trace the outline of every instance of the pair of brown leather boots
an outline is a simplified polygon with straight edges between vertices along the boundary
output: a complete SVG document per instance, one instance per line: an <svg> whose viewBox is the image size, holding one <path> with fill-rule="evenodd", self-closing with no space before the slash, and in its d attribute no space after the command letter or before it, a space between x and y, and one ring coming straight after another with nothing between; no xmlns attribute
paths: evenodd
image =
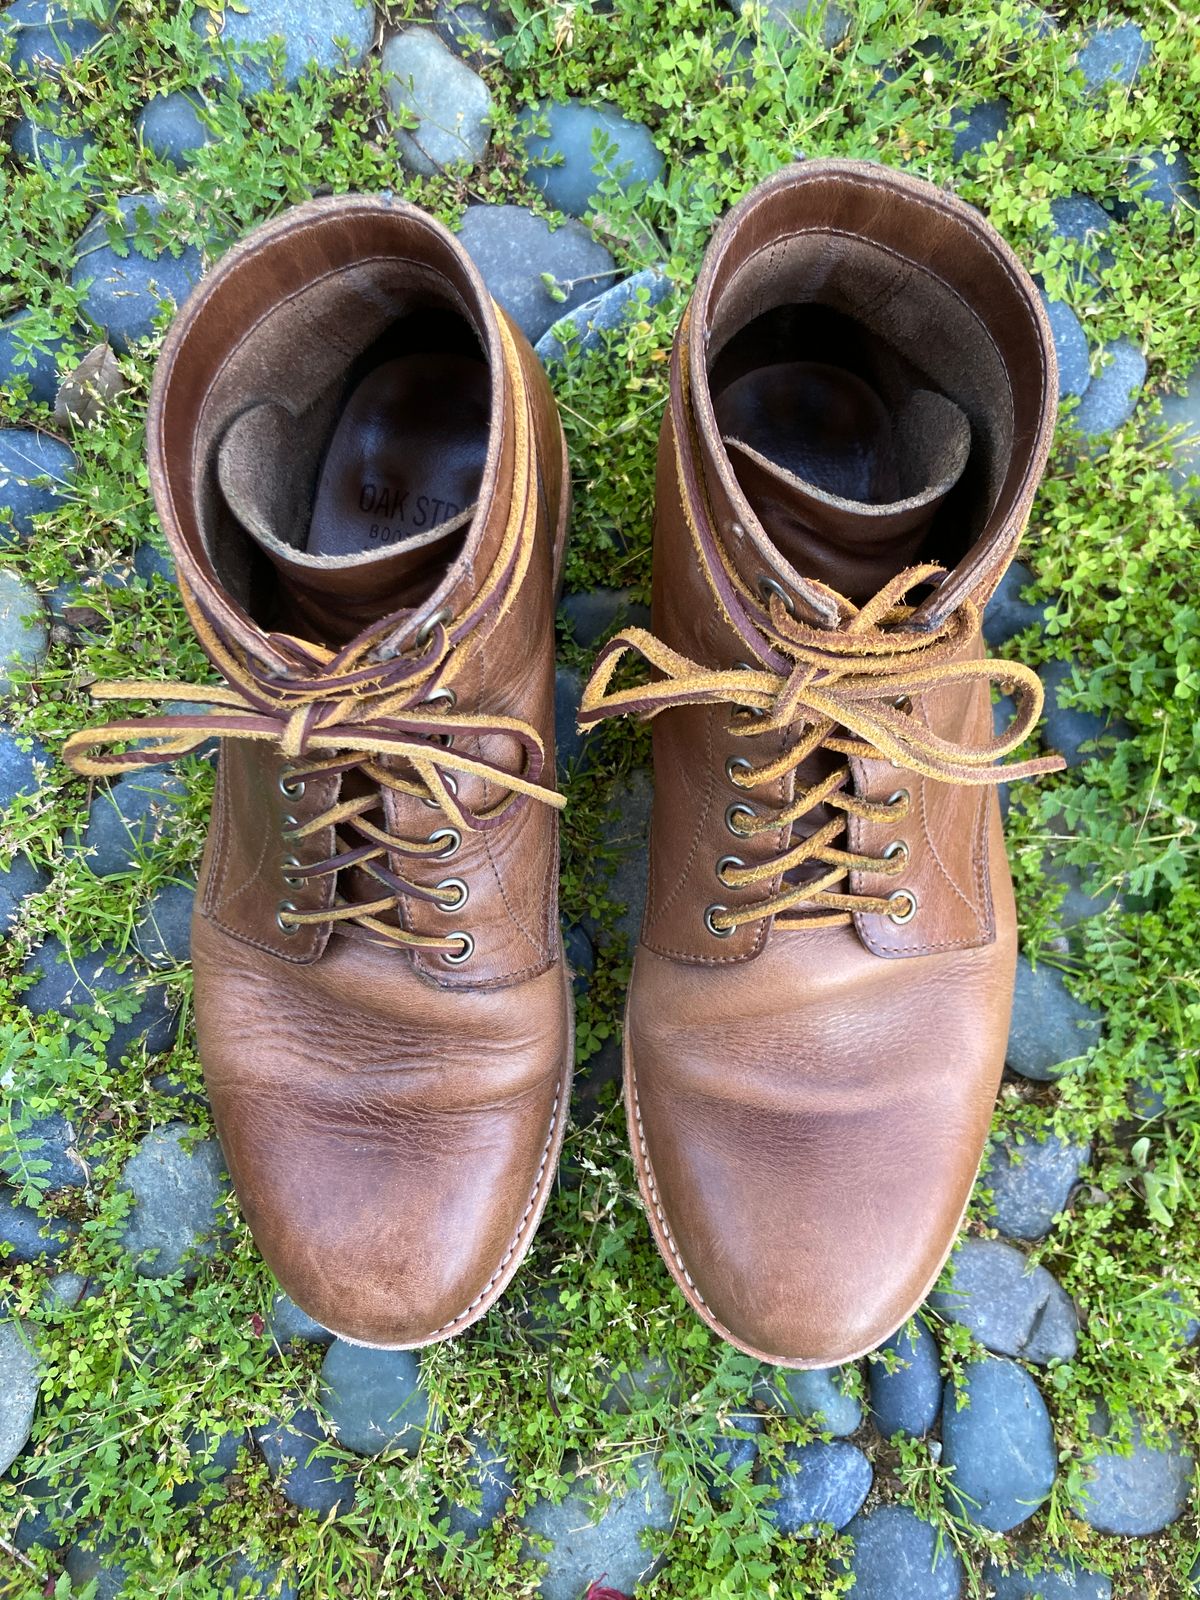
<svg viewBox="0 0 1200 1600"><path fill-rule="evenodd" d="M1015 552L1050 441L1057 397L1054 352L1034 287L1010 251L975 212L925 183L869 164L817 160L781 172L746 197L717 228L676 340L659 456L652 633L632 628L605 647L582 702L582 725L624 711L653 719L656 780L648 900L627 1003L625 1087L633 1154L651 1225L670 1270L697 1314L730 1343L781 1366L829 1365L869 1350L907 1318L938 1276L967 1203L1003 1062L1015 960L1015 920L994 784L1055 764L994 765L1030 733L1042 696L1029 668L984 662L979 615ZM199 1047L229 1169L256 1240L283 1287L342 1338L381 1347L414 1347L458 1333L487 1311L513 1277L546 1204L563 1135L573 1057L571 993L557 913L558 832L553 739L554 621L570 504L564 441L546 375L451 233L406 203L366 197L317 200L256 231L223 259L176 318L157 369L148 421L151 482L190 619L224 686L109 685L108 695L193 701L196 712L126 721L69 741L77 771L109 775L222 742L212 826L199 887L192 945ZM994 738L989 688L1000 681L1017 697L1016 721Z"/></svg>

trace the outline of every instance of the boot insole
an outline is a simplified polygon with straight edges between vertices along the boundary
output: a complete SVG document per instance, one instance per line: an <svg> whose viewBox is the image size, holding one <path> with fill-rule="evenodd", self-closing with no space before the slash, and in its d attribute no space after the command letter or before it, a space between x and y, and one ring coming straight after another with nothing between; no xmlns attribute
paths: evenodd
<svg viewBox="0 0 1200 1600"><path fill-rule="evenodd" d="M350 394L330 438L317 485L306 548L312 556L349 556L391 548L425 545L449 535L478 498L488 440L491 394L487 363L468 355L422 352L397 356L373 368Z"/></svg>
<svg viewBox="0 0 1200 1600"><path fill-rule="evenodd" d="M861 378L841 368L816 361L788 361L759 367L734 380L713 402L722 437L741 441L795 477L843 500L876 505L888 504L900 498L901 470L891 418L877 391Z"/></svg>

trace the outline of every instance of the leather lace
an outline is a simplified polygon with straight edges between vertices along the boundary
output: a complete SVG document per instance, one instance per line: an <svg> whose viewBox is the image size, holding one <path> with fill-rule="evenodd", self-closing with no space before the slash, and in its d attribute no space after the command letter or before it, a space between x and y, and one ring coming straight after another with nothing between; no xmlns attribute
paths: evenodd
<svg viewBox="0 0 1200 1600"><path fill-rule="evenodd" d="M133 681L94 685L94 698L195 703L197 712L124 719L74 734L64 743L64 759L84 776L109 777L161 764L194 753L211 737L271 744L285 756L281 792L297 798L309 778L357 773L361 789L284 832L285 841L299 843L332 826L336 848L328 858L311 864L285 863L288 883L300 886L360 868L381 890L367 899L350 899L337 881L333 905L306 913L281 904L277 920L286 933L321 924L355 924L386 944L436 951L457 965L474 948L469 933L417 934L399 925L400 903L409 896L453 910L463 903L463 885L451 881L429 889L392 870L391 859L449 859L462 833L494 830L530 799L560 809L565 799L542 781L546 760L545 742L529 722L499 715L455 714L451 677L455 646L485 620L495 623L505 614L528 571L538 534L538 493L532 415L523 366L506 319L498 317L498 329L512 401L513 453L507 520L492 565L460 618L443 612L413 623L407 649L397 652L397 617L384 618L338 651L286 634L268 633L262 643L278 664L269 668L226 639L180 572L180 595L202 648L224 680L222 687L181 682ZM372 821L385 791L412 796L440 812L448 825L419 840L399 836ZM456 746L460 739L510 736L520 748L520 771L469 756ZM458 794L457 775L482 779L503 797L485 810L468 807ZM131 750L103 748L149 740Z"/></svg>
<svg viewBox="0 0 1200 1600"><path fill-rule="evenodd" d="M457 954L464 948L464 935L421 935L381 920L410 895L454 910L459 890L422 887L390 869L389 856L444 859L452 832L489 830L501 824L526 798L561 808L564 798L540 782L545 764L545 744L532 725L514 718L453 713L453 696L441 683L452 649L445 619L431 619L413 652L373 659L379 630L361 636L339 652L287 635L270 635L270 642L295 664L286 676L264 670L248 657L229 650L204 616L186 585L181 582L183 598L203 646L226 680L224 687L177 682L128 681L94 685L95 698L196 702L196 714L180 713L119 720L74 734L64 744L64 758L80 774L106 778L193 755L210 737L271 743L286 757L282 793L299 796L308 777L357 772L369 781L370 792L340 801L283 835L297 843L333 826L337 850L319 863L289 865L290 881L298 886L358 867L379 883L381 893L367 902L340 898L327 908L310 912L292 911L279 919L286 928L352 921L383 942ZM415 797L439 809L449 825L424 839L408 839L381 828L369 818L385 789ZM523 770L517 773L459 751L451 740L509 734L523 751ZM484 810L471 809L458 797L456 774L481 778L505 792L500 802ZM98 747L149 740L133 750L94 754ZM399 758L403 771L384 763Z"/></svg>
<svg viewBox="0 0 1200 1600"><path fill-rule="evenodd" d="M647 720L677 706L727 704L738 709L726 730L733 740L798 731L781 756L759 765L732 757L727 771L734 788L748 790L784 779L821 750L856 759L882 759L936 781L983 786L1060 770L1065 762L1055 755L996 766L1025 740L1041 715L1043 686L1031 667L1006 661L957 659L980 628L980 609L968 599L933 631L904 626L917 607L904 603L911 590L944 578L944 568L922 564L902 571L861 608L828 590L844 621L838 630L808 625L794 615L781 591L771 593L765 650L793 663L787 673L763 665L713 669L691 660L639 627L619 632L602 651L582 698L578 724L585 729L608 717L630 714ZM852 773L848 762L796 793L787 808L763 816L749 806L737 833L746 838L791 827L820 805L841 813L764 863L725 866L720 880L732 890L779 883L774 892L737 908L709 908L710 931L725 936L744 924L773 916L780 927L843 926L854 913L881 913L905 922L916 908L912 896L854 894L839 887L853 870L897 877L907 864L900 853L877 858L840 847L846 816L870 822L901 821L912 803L904 789L887 801L871 801L851 793ZM998 684L1012 693L1017 709L1007 730L980 744L942 739L910 712L911 699L925 691L971 683ZM618 667L635 654L659 676L635 687L612 688ZM789 883L784 875L813 864L820 870L803 881Z"/></svg>

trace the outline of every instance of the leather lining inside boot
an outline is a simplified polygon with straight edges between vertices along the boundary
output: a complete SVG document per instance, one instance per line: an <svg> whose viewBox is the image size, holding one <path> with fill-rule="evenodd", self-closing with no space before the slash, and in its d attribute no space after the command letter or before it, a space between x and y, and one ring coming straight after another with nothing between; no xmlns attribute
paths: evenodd
<svg viewBox="0 0 1200 1600"><path fill-rule="evenodd" d="M333 391L323 391L300 413L275 400L252 404L230 423L219 443L216 466L222 496L234 519L270 560L280 581L273 606L259 615L276 626L307 628L330 643L350 636L382 614L422 604L462 553L478 504L491 433L493 378L470 324L450 310L432 308L402 317L350 364Z"/></svg>
<svg viewBox="0 0 1200 1600"><path fill-rule="evenodd" d="M738 332L722 350L709 377L715 415L735 475L767 534L794 570L861 602L925 552L934 519L966 469L971 449L971 426L955 402L928 387L928 380L885 339L844 314L821 305L790 305L759 315Z"/></svg>

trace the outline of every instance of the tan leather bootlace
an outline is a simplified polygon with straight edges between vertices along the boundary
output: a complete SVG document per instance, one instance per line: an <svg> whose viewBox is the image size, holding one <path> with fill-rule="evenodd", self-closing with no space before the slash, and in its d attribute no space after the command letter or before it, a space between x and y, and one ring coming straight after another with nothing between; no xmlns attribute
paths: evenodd
<svg viewBox="0 0 1200 1600"><path fill-rule="evenodd" d="M819 584L844 621L838 630L808 625L795 618L778 586L769 599L772 648L796 664L787 676L763 666L712 670L676 652L643 628L619 632L602 651L582 697L578 726L584 730L609 717L629 714L647 720L676 706L731 704L741 712L726 729L736 739L796 728L801 735L780 757L761 766L731 756L727 774L736 788L748 789L786 777L821 749L860 759L883 759L936 780L978 787L1063 769L1062 757L1049 756L996 766L1025 740L1041 715L1044 691L1034 670L1020 663L955 659L980 628L980 609L968 599L935 631L903 627L916 608L903 602L912 589L946 576L938 565L920 565L902 571L861 608ZM711 907L707 926L719 937L768 916L780 927L836 926L850 922L852 913L881 913L905 922L916 907L903 890L888 898L835 890L854 869L894 877L905 869L902 853L876 858L837 847L845 822L837 816L781 854L754 867L723 861L718 876L731 889L767 883L812 862L829 870L800 883L783 882L775 894L735 910ZM982 745L943 740L904 709L912 695L971 680L1012 691L1018 709L1008 730ZM909 814L910 798L902 788L887 802L869 802L850 793L851 768L845 763L802 792L782 812L761 816L750 806L731 807L730 829L746 838L792 826L819 805L871 822L899 821ZM618 666L633 653L663 676L633 688L610 688ZM787 921L782 914L798 908L806 914Z"/></svg>
<svg viewBox="0 0 1200 1600"><path fill-rule="evenodd" d="M204 710L122 720L68 737L63 758L80 775L110 778L195 753L210 737L276 744L288 763L279 781L285 798L300 798L306 779L320 775L358 773L371 791L344 799L284 833L296 843L333 826L338 850L313 864L288 863L289 883L295 887L357 867L376 880L384 892L365 901L340 897L329 907L307 913L281 906L278 922L287 931L322 923L354 923L380 942L438 952L453 964L467 960L474 946L468 934L415 934L388 920L407 895L437 903L450 912L465 902L464 884L454 878L428 889L391 871L388 856L446 861L457 851L463 832L493 830L529 799L561 809L565 798L541 782L546 763L545 743L531 724L516 718L454 713L456 695L449 685L455 644L479 624L502 616L528 568L538 532L525 377L509 331L500 325L514 397L515 463L509 518L494 563L460 618L439 610L411 627L411 639L399 631L396 617L382 619L338 651L286 634L268 633L264 641L289 662L287 673L271 672L225 638L180 573L179 591L198 640L225 686L142 680L93 685L94 698L190 702ZM415 797L441 812L447 823L421 840L397 836L370 820L385 789ZM517 773L454 748L460 738L514 737L524 754ZM483 811L472 810L458 798L456 774L480 778L499 787L505 798ZM93 754L98 748L150 739L134 749Z"/></svg>

